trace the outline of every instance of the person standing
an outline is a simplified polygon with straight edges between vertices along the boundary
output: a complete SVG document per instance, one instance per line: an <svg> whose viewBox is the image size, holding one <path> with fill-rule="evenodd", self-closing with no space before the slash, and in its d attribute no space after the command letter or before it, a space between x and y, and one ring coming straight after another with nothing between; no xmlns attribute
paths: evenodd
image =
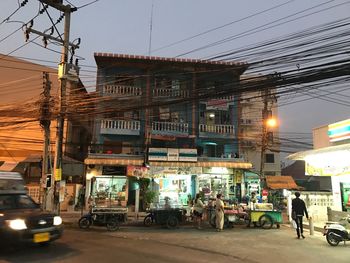
<svg viewBox="0 0 350 263"><path fill-rule="evenodd" d="M221 199L222 195L221 194L217 194L216 205L216 230L219 232L223 230L224 220L224 204L222 200Z"/></svg>
<svg viewBox="0 0 350 263"><path fill-rule="evenodd" d="M194 201L194 213L197 223L197 228L200 229L201 229L202 217L203 215L204 205L200 198L200 194L198 192Z"/></svg>
<svg viewBox="0 0 350 263"><path fill-rule="evenodd" d="M305 215L307 219L309 218L305 203L301 198L300 200L300 194L299 192L295 192L295 194L296 198L292 200L292 220L293 218L296 222L297 228L296 227L297 237L299 240L301 236L304 240L305 236L303 234L303 216Z"/></svg>

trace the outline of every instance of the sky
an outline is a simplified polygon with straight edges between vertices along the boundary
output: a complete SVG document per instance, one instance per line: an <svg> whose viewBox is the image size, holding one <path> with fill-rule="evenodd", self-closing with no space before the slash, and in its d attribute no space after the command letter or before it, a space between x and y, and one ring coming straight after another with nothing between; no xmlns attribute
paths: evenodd
<svg viewBox="0 0 350 263"><path fill-rule="evenodd" d="M349 16L350 8L350 1L338 0L249 0L242 1L224 0L103 0L96 1L89 0L69 0L69 3L80 8L71 15L71 41L81 37L81 45L75 54L85 59L80 61L82 68L81 74L84 83L88 88L93 89L95 85L95 62L93 56L93 52L104 52L143 55L149 55L175 57L229 36L236 35L255 28L278 19L286 18L294 13L310 9L309 13L316 11L319 12L276 27L236 39L232 41L196 52L189 53L182 57L203 59L231 49L242 47L281 36ZM42 43L40 38L33 43L25 44L24 36L22 29L7 38L8 35L21 27L38 13L40 3L36 0L30 0L14 14L10 16L22 1L8 0L1 0L0 7L0 53L21 57L44 60L49 61L40 63L54 67L60 60L60 47L50 42L47 49L40 47ZM313 128L349 118L349 106L342 105L318 99L313 99L302 102L294 103L279 108L279 121L281 134L295 132L311 133ZM47 29L52 25L49 16L45 13L35 18L33 28L40 31ZM60 14L55 10L49 7L48 12L55 22ZM63 22L56 26L61 34L63 31ZM228 25L201 35L201 33L227 24ZM152 35L150 31L152 5L153 5L152 28ZM350 95L350 91L344 91L344 95ZM30 40L36 37L30 34ZM176 43L187 38L192 39Z"/></svg>

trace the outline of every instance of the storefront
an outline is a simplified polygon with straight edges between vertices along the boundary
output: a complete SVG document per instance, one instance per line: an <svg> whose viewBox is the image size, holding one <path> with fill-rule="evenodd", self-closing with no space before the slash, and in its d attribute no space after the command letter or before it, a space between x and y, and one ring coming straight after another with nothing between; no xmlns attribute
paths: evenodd
<svg viewBox="0 0 350 263"><path fill-rule="evenodd" d="M314 143L317 146L321 145L318 149L296 153L289 156L290 159L297 160L305 160L305 176L331 176L333 199L333 209L339 211L350 211L350 145L349 141L350 135L350 119L318 128L314 130Z"/></svg>
<svg viewBox="0 0 350 263"><path fill-rule="evenodd" d="M143 159L132 160L131 158L125 159L112 158L113 156L100 155L92 156L84 161L87 166L86 183L86 197L91 197L101 202L111 199L113 204L127 205L129 200L130 205L136 204L134 182L139 182L141 178L149 178L149 191L155 192L156 200L151 202L161 207L167 203L174 207L181 207L188 206L195 197L196 193L203 192L206 198L215 197L217 193L222 193L225 199L237 200L240 202L245 191L244 176L244 170L251 169L252 164L238 161L207 161L197 160L196 155L192 149L185 149L177 152L173 149L165 151L162 148L152 149L152 157L150 156L149 164L148 168L142 166ZM140 197L143 193L140 188Z"/></svg>
<svg viewBox="0 0 350 263"><path fill-rule="evenodd" d="M172 207L179 207L188 206L191 200L194 198L195 194L196 176L200 173L201 169L197 167L173 167L151 166L150 173L153 179L152 190L156 192L158 197L156 200L159 206L164 206L165 203L169 204Z"/></svg>
<svg viewBox="0 0 350 263"><path fill-rule="evenodd" d="M121 166L96 166L91 169L95 174L89 178L87 187L89 190L89 195L88 195L97 206L126 206L127 202L128 192L128 185L126 172L126 168Z"/></svg>

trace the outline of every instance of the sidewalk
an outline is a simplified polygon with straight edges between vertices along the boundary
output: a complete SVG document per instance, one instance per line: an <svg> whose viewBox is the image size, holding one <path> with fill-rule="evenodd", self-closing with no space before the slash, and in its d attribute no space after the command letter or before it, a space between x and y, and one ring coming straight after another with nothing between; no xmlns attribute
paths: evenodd
<svg viewBox="0 0 350 263"><path fill-rule="evenodd" d="M77 211L68 212L66 211L62 211L60 214L61 218L62 216L63 223L64 225L69 226L78 226L78 222L82 215L86 214L89 212L87 211ZM143 223L144 217L148 214L145 212L140 212L138 213L138 217L135 221L135 213L133 212L128 212L128 220L127 225L132 225L136 226L139 225L143 225Z"/></svg>

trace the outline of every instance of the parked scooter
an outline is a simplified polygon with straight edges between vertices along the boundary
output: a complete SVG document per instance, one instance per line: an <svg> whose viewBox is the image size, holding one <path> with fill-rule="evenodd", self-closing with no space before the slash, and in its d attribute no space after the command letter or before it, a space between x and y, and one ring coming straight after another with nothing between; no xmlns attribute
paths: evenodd
<svg viewBox="0 0 350 263"><path fill-rule="evenodd" d="M336 246L341 242L350 241L350 231L345 228L346 223L347 222L343 223L342 222L346 221L350 224L350 215L349 214L347 218L342 218L339 223L333 223L327 224L326 222L326 226L324 228L324 234L326 237L328 243L332 246Z"/></svg>

